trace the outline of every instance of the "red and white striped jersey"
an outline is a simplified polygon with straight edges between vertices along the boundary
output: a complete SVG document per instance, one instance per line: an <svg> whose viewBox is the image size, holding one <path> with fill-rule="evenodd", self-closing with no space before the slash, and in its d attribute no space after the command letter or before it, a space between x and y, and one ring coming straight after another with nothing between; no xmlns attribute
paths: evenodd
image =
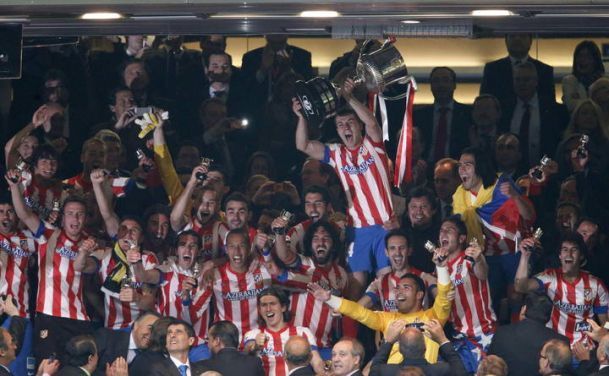
<svg viewBox="0 0 609 376"><path fill-rule="evenodd" d="M260 328L251 330L246 333L243 340L243 347L248 342L254 340L259 333L264 333L267 339L264 348L260 350L259 355L262 361L266 376L288 376L288 369L283 355L284 347L289 338L296 335L305 337L309 342L313 350L317 350L314 336L308 328L300 326L287 325L286 327L276 332L266 328Z"/></svg>
<svg viewBox="0 0 609 376"><path fill-rule="evenodd" d="M28 207L41 218L44 219L48 217L53 207L53 201L57 199L60 203L67 197L67 193L63 191L61 183L54 184L48 187L45 187L37 184L35 180L32 180L25 190L24 195L25 202Z"/></svg>
<svg viewBox="0 0 609 376"><path fill-rule="evenodd" d="M591 343L590 339L583 333L583 323L585 327L586 319L593 319L595 314L606 314L608 310L609 298L607 289L601 280L586 271L580 271L579 277L571 283L565 279L561 269L548 269L535 276L554 304L550 320L546 326L569 338L572 345L581 341Z"/></svg>
<svg viewBox="0 0 609 376"><path fill-rule="evenodd" d="M105 318L104 327L114 329L120 329L129 327L140 314L140 310L135 302L121 302L118 295L102 288L104 295L104 302ZM100 268L98 274L102 284L110 274L116 265L116 261L112 256L113 248L107 248L101 255L93 254L100 262ZM142 262L145 270L153 269L158 263L156 256L150 252L142 252ZM141 294L141 286L138 282L135 274L131 273L136 287Z"/></svg>
<svg viewBox="0 0 609 376"><path fill-rule="evenodd" d="M279 282L287 287L296 289L290 296L290 309L292 316L292 324L309 328L316 338L316 345L321 348L329 347L331 344L330 338L332 329L332 325L335 318L332 314L332 309L326 304L314 298L312 294L308 293L306 286L308 282L316 282L320 285L340 293L344 290L348 280L347 273L344 268L339 265L335 262L327 267L322 267L315 265L312 259L302 255L298 255L300 260L296 266L285 273L279 278Z"/></svg>
<svg viewBox="0 0 609 376"><path fill-rule="evenodd" d="M185 306L181 295L183 282L186 278L194 276L191 270L184 270L175 263L175 258L170 257L167 262L158 268L161 272L160 292L157 307L158 312L163 316L171 316L185 321L191 323L198 338L198 343L203 343L207 335L207 331L209 323L209 305L211 298L212 290L208 288L199 288L194 291L191 302Z"/></svg>
<svg viewBox="0 0 609 376"><path fill-rule="evenodd" d="M466 335L469 339L482 338L486 338L489 333L494 333L496 325L496 317L492 308L489 284L487 280L481 280L476 277L473 268L473 263L465 258L465 254L462 250L454 259L448 261L448 269L450 274L450 278L455 288L456 292L455 301L452 307L451 317L455 330Z"/></svg>
<svg viewBox="0 0 609 376"><path fill-rule="evenodd" d="M424 308L428 307L429 301L429 288L436 285L436 277L411 266L410 265L408 272L405 273L401 272L397 274L393 271L382 276L382 277L371 283L367 289L365 294L370 297L375 304L380 306L384 312L398 312L396 297L396 288L402 276L407 273L411 273L418 276L425 282L426 292L423 304Z"/></svg>
<svg viewBox="0 0 609 376"><path fill-rule="evenodd" d="M290 243L291 247L299 253L304 253L304 246L303 242L304 240L304 236L307 230L313 222L312 219L307 219L297 224L289 229L287 233Z"/></svg>
<svg viewBox="0 0 609 376"><path fill-rule="evenodd" d="M253 273L248 271L243 273L236 272L231 269L229 261L215 269L214 276L213 290L215 305L215 321L220 320L228 320L233 322L239 330L241 336L250 330L258 327L257 294L265 288L271 285L271 275L264 265L259 266Z"/></svg>
<svg viewBox="0 0 609 376"><path fill-rule="evenodd" d="M39 267L38 276L39 280L36 311L51 316L79 320L89 320L83 300L82 283L82 273L74 269L74 261L78 254L78 244L87 237L84 233L77 239L70 239L63 230L44 229L41 236L36 239L38 246L38 263ZM56 246L52 249L48 249L49 241L52 241ZM44 226L41 221L41 228Z"/></svg>
<svg viewBox="0 0 609 376"><path fill-rule="evenodd" d="M362 145L355 150L349 150L344 144L326 144L324 162L333 167L339 176L348 201L349 224L357 228L375 225L381 225L393 215L390 183L388 177L388 158L382 142L373 142L369 137L365 135Z"/></svg>
<svg viewBox="0 0 609 376"><path fill-rule="evenodd" d="M200 258L201 256L204 262L224 255L224 238L228 232L228 228L226 224L220 221L211 221L205 225L201 226L198 221L191 219L180 232L183 232L189 230L194 230L202 239L202 243L203 247L200 253Z"/></svg>
<svg viewBox="0 0 609 376"><path fill-rule="evenodd" d="M28 265L30 258L36 251L36 247L33 235L30 231L25 230L6 235L0 234L0 295L12 295L17 302L17 307L19 311L19 316L24 317L29 317L29 290Z"/></svg>

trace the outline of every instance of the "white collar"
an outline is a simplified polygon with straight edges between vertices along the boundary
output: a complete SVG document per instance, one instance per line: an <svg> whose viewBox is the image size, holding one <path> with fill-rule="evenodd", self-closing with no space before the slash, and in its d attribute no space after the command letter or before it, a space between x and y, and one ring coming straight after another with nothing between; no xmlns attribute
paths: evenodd
<svg viewBox="0 0 609 376"><path fill-rule="evenodd" d="M179 368L182 365L186 365L188 366L188 370L191 370L191 368L189 360L187 359L186 363L182 363L181 361L174 357L170 355L170 358L173 363Z"/></svg>
<svg viewBox="0 0 609 376"><path fill-rule="evenodd" d="M138 348L135 342L133 334L133 329L130 334L129 341L128 351L129 350L138 350Z"/></svg>

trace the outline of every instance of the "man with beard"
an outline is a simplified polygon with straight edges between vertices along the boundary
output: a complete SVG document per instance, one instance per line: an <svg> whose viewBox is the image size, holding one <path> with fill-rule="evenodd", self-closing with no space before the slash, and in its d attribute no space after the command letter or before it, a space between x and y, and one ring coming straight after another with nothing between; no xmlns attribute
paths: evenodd
<svg viewBox="0 0 609 376"><path fill-rule="evenodd" d="M447 250L439 249L434 254L434 261L437 265L436 269L438 278L438 294L431 309L423 310L422 304L425 294L425 284L421 278L411 273L406 274L402 276L396 288L397 312L372 311L363 307L356 302L334 296L331 291L322 287L316 283L310 283L308 287L309 292L314 295L315 299L322 301L339 313L354 319L374 330L386 332L390 324L396 320L402 320L413 326L419 326L423 323L432 319L436 319L443 325L447 320L450 314L452 303L448 296L452 288L446 260ZM437 361L439 348L438 344L426 337L426 346L425 359L432 364ZM403 358L399 352L399 348L395 344L390 353L388 363L393 364L401 363Z"/></svg>
<svg viewBox="0 0 609 376"><path fill-rule="evenodd" d="M363 293L368 273L374 272L380 276L390 271L389 262L384 252L383 239L386 233L383 224L393 216L389 178L389 160L382 142L382 131L373 114L352 95L355 85L352 79L347 79L341 89L342 96L351 107L339 110L335 119L337 131L343 143L324 144L318 141L309 139L306 120L302 112L302 104L293 97L293 111L298 119L295 140L297 149L316 159L323 161L333 167L339 176L349 202L349 226L347 230L348 254L348 261L350 272L349 296L358 300Z"/></svg>
<svg viewBox="0 0 609 376"><path fill-rule="evenodd" d="M200 174L208 174L207 168L203 166L197 166L193 170L190 178L185 188L174 205L170 215L171 228L176 232L192 230L200 236L202 240L202 252L200 256L204 261L220 258L223 254L223 240L228 232L228 228L220 219L218 214L220 205L219 194L210 186L197 189L202 183L196 176ZM184 215L187 206L194 194L195 197L189 219Z"/></svg>
<svg viewBox="0 0 609 376"><path fill-rule="evenodd" d="M164 316L171 316L190 323L193 327L196 334L195 347L191 349L189 357L191 361L197 361L209 358L210 354L206 341L209 322L209 305L211 298L211 289L203 286L200 271L196 271L195 265L199 263L198 259L201 248L201 237L194 230L185 230L178 235L175 247L175 256L170 257L165 263L155 269L145 270L140 262L134 266L136 277L146 283L160 285L160 294L157 306L158 311Z"/></svg>
<svg viewBox="0 0 609 376"><path fill-rule="evenodd" d="M432 299L424 299L424 307L428 306L428 301L434 299L437 293L436 286L437 279L431 274L423 272L416 268L409 265L408 259L412 251L407 234L398 228L397 230L392 230L386 235L385 240L386 253L391 263L391 272L384 275L370 284L365 295L357 302L361 305L367 308L376 307L381 307L381 310L388 312L397 312L397 303L396 296L397 286L402 276L409 273L419 276L425 283L426 290L431 293Z"/></svg>
<svg viewBox="0 0 609 376"><path fill-rule="evenodd" d="M593 345L592 341L585 332L590 330L587 321L596 315L601 325L605 323L608 317L607 313L609 302L608 290L598 278L581 269L581 264L585 258L586 246L582 237L576 232L562 234L559 251L560 267L547 269L532 278L528 278L528 264L533 250L539 246L539 242L532 238L524 239L520 244L519 248L522 253L514 281L516 292L526 293L540 289L544 290L553 302L554 306L548 326L569 338L572 347L580 341L587 345Z"/></svg>
<svg viewBox="0 0 609 376"><path fill-rule="evenodd" d="M287 266L287 270L279 277L279 281L286 286L296 289L291 296L290 310L292 314L294 324L309 328L315 335L317 347L323 359L331 359L331 342L333 323L336 318L329 306L313 298L306 290L308 282L316 282L341 295L347 284L347 273L343 267L339 265L338 257L341 244L336 227L322 218L310 225L304 235L304 245L303 254L296 253L293 248L287 245L285 235L275 234L275 249L279 259ZM272 222L271 228L284 228L287 224L283 218L279 217Z"/></svg>
<svg viewBox="0 0 609 376"><path fill-rule="evenodd" d="M453 196L453 203L454 213L461 216L467 227L466 233L468 242L474 239L481 242L489 270L488 275L495 310L499 311L499 305L502 299L507 295L510 311L515 314L519 311L518 297L513 290L513 280L518 263L518 256L515 251L515 244L518 233L527 233L536 217L535 209L526 196L522 194L509 175L503 174L498 177L488 155L478 148L469 147L463 150L459 162L459 172L462 182ZM510 315L502 315L505 320Z"/></svg>
<svg viewBox="0 0 609 376"><path fill-rule="evenodd" d="M416 187L411 190L406 200L406 210L404 223L405 230L411 240L410 244L413 251L410 256L409 263L416 268L427 273L431 273L434 269L434 265L431 254L425 250L424 245L426 241L437 238L440 225L437 214L438 201L434 194L430 189L423 187Z"/></svg>
<svg viewBox="0 0 609 376"><path fill-rule="evenodd" d="M288 230L288 234L291 247L295 249L298 253L302 253L305 248L303 242L305 233L310 226L320 220L328 220L329 209L331 211L331 206L329 194L326 188L314 185L306 188L303 195L304 197L304 209L305 213L309 218L295 225Z"/></svg>
<svg viewBox="0 0 609 376"><path fill-rule="evenodd" d="M158 261L161 263L169 256L171 250L173 235L170 226L170 209L167 205L156 204L147 208L143 215L143 220L145 227L143 248L153 250Z"/></svg>
<svg viewBox="0 0 609 376"><path fill-rule="evenodd" d="M28 275L30 258L35 255L36 249L33 234L28 230L19 230L17 217L9 194L3 193L0 197L0 296L11 296L15 298L18 316L26 320L24 340L20 346L21 350L11 365L11 371L16 374L22 374L26 372L26 358L31 355L32 347L32 333L33 327L29 319L30 315L30 288Z"/></svg>
<svg viewBox="0 0 609 376"><path fill-rule="evenodd" d="M288 376L288 367L284 358L284 347L290 337L296 335L306 337L311 347L312 358L311 363L315 371L320 374L324 373L323 363L317 350L315 338L309 328L290 323L290 314L288 308L289 300L285 293L277 287L268 287L260 292L257 298L258 312L262 323L261 327L247 332L244 336L243 343L244 351L251 353L257 353L261 358L266 374L270 376Z"/></svg>
<svg viewBox="0 0 609 376"><path fill-rule="evenodd" d="M91 173L91 179L98 206L106 227L106 232L113 241L112 247L96 252L93 256L99 261L99 277L103 284L101 289L104 293L105 327L116 329L126 328L136 319L141 311L153 309L156 292L153 288L142 283L133 272L135 260L129 261L129 253L136 253L144 268L151 269L155 267L158 261L152 252L146 251L142 254L141 247L143 240L143 227L139 218L126 216L119 220L112 208L102 186L107 179L107 174L102 170L97 169Z"/></svg>
<svg viewBox="0 0 609 376"><path fill-rule="evenodd" d="M10 187L14 207L17 215L35 237L38 249L38 293L36 309L35 336L34 354L39 361L49 357L51 353L64 354L63 343L75 335L91 333L90 320L85 308L82 290L83 274L91 274L97 270L97 264L89 255L97 246L95 240L87 237L83 230L85 225L86 203L78 197L72 196L65 199L61 212L62 221L59 229L47 228L42 220L26 206L20 184L13 182L18 172L11 170L7 172L6 179Z"/></svg>
<svg viewBox="0 0 609 376"><path fill-rule="evenodd" d="M225 220L227 225L230 230L239 229L246 231L249 237L249 241L254 241L258 233L257 229L249 225L249 221L251 216L250 209L250 203L246 196L239 192L234 192L227 197L225 201Z"/></svg>

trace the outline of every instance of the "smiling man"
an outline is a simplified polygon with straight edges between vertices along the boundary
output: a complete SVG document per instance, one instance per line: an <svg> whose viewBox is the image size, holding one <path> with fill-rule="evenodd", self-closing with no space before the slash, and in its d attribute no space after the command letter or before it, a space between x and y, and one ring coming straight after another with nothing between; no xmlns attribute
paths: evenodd
<svg viewBox="0 0 609 376"><path fill-rule="evenodd" d="M339 258L341 245L336 227L322 219L309 226L304 235L304 248L302 254L296 252L286 244L286 237L277 234L275 246L276 253L280 260L287 266L287 270L278 278L284 285L298 289L291 294L290 310L292 314L294 324L309 328L315 334L318 351L324 360L330 359L331 353L331 338L336 317L330 307L313 298L306 290L308 282L317 282L341 295L347 286L347 271L340 265ZM273 221L271 227L278 228L287 225L283 218L279 217Z"/></svg>
<svg viewBox="0 0 609 376"><path fill-rule="evenodd" d="M553 302L554 306L548 326L569 338L572 346L579 342L589 345L594 344L585 332L590 330L587 321L593 319L596 314L601 325L607 321L608 317L609 294L606 287L599 279L580 268L586 252L586 246L581 235L573 232L562 235L559 249L560 268L547 269L533 278L528 278L528 263L533 249L539 246L538 242L531 238L524 239L520 244L520 250L522 254L514 282L516 291L524 293L540 289L544 290Z"/></svg>
<svg viewBox="0 0 609 376"><path fill-rule="evenodd" d="M258 327L258 313L256 308L257 302L256 298L259 292L271 285L271 275L267 268L263 265L251 267L253 257L250 253L250 244L248 234L243 228L229 230L226 238L225 247L228 260L213 271L213 290L215 306L215 316L214 321L223 320L232 321L238 328L241 336L250 330Z"/></svg>
<svg viewBox="0 0 609 376"><path fill-rule="evenodd" d="M428 300L433 300L438 292L435 287L437 280L432 274L423 272L416 268L409 265L409 257L412 251L408 237L406 233L399 229L390 231L385 238L386 252L391 264L391 272L384 275L370 284L364 296L360 299L358 303L366 308L370 308L374 306L381 306L383 311L390 312L397 312L397 301L396 296L397 286L401 278L409 272L420 277L425 283L425 290L431 292L432 299L424 299L424 307L428 306Z"/></svg>
<svg viewBox="0 0 609 376"><path fill-rule="evenodd" d="M337 111L335 120L337 133L343 143L324 144L309 139L306 120L301 112L302 106L297 99L293 97L293 111L298 119L295 141L297 149L316 159L328 164L334 168L339 177L348 201L349 228L347 229L348 261L351 280L348 295L354 299L359 299L364 291L368 273L374 272L380 276L390 271L389 262L384 252L383 239L386 233L383 224L391 219L393 215L389 177L389 159L385 151L382 138L382 131L371 111L353 96L355 85L351 79L347 79L340 91L342 96L350 106Z"/></svg>
<svg viewBox="0 0 609 376"><path fill-rule="evenodd" d="M431 309L423 310L422 306L425 295L425 284L421 278L411 273L403 274L396 288L396 298L397 312L372 311L363 307L356 302L334 296L331 291L314 282L309 285L309 292L314 295L316 299L324 302L337 312L356 320L374 330L386 332L390 324L396 320L403 320L408 324L419 325L431 319L437 319L442 325L446 322L451 311L452 301L447 298L452 287L448 269L446 265L446 250L439 250L434 256L438 278L438 294ZM433 363L437 361L439 348L438 344L426 337L426 348L425 357L428 362ZM401 363L403 359L397 345L392 348L388 362L392 364Z"/></svg>
<svg viewBox="0 0 609 376"><path fill-rule="evenodd" d="M260 292L257 299L259 315L264 324L261 328L254 329L245 334L243 342L245 351L251 353L256 353L261 357L266 374L270 376L288 376L288 368L284 356L284 347L290 337L296 335L305 337L311 346L312 359L311 364L317 373L323 374L323 363L317 350L316 341L310 330L306 327L290 325L290 314L288 309L289 301L285 293L276 287L269 287Z"/></svg>
<svg viewBox="0 0 609 376"><path fill-rule="evenodd" d="M97 265L90 255L97 247L95 240L87 237L83 230L85 225L86 204L80 197L69 197L65 200L61 211L62 220L60 229L48 228L43 221L26 206L20 184L12 180L19 174L14 170L9 170L5 179L9 185L16 214L31 232L34 233L38 249L38 292L36 308L35 330L34 355L40 360L48 358L51 353L64 354L64 344L75 335L91 333L91 323L85 308L82 285L83 273L93 274L97 269Z"/></svg>
<svg viewBox="0 0 609 376"><path fill-rule="evenodd" d="M211 289L204 286L200 274L196 274L195 264L199 262L198 258L201 247L201 238L192 230L188 230L179 234L175 246L175 256L170 256L166 262L155 269L145 271L141 263L136 264L135 273L140 281L160 286L160 293L157 305L158 312L165 316L175 317L192 325L196 335L194 346L189 357L193 362L209 358L210 354L206 343L207 331L209 324L209 306L211 299Z"/></svg>

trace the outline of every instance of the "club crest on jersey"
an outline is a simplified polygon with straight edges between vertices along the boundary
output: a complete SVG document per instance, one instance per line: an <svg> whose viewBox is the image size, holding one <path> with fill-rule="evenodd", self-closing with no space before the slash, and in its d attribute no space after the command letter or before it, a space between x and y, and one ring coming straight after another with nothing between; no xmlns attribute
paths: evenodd
<svg viewBox="0 0 609 376"><path fill-rule="evenodd" d="M583 292L584 294L584 300L587 302L585 303L590 303L593 299L592 289L590 288L584 288Z"/></svg>
<svg viewBox="0 0 609 376"><path fill-rule="evenodd" d="M40 330L39 334L41 339L46 339L48 336L48 330L46 329L42 330Z"/></svg>
<svg viewBox="0 0 609 376"><path fill-rule="evenodd" d="M253 279L255 283L259 283L263 281L263 277L260 273L257 273L253 274Z"/></svg>
<svg viewBox="0 0 609 376"><path fill-rule="evenodd" d="M458 264L456 267L456 271L455 269L456 274L461 274L463 269L463 264Z"/></svg>

